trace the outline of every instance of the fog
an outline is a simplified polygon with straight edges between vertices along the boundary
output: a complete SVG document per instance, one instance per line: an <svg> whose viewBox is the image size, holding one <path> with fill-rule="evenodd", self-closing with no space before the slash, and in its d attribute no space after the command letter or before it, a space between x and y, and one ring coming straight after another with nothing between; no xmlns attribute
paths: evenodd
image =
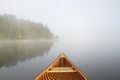
<svg viewBox="0 0 120 80"><path fill-rule="evenodd" d="M13 1L5 0L0 0L0 14L4 14L4 13L16 15L17 18L21 18L37 22L42 22L43 24L47 24L49 28L50 28L52 32L59 36L60 39L64 39L68 41L74 41L74 40L90 42L93 41L105 40L110 41L115 40L119 41L120 40L119 35L120 37L120 5L119 7L120 1L116 0L90 0L92 1L86 0L49 0L51 1L47 0L11 0Z"/></svg>

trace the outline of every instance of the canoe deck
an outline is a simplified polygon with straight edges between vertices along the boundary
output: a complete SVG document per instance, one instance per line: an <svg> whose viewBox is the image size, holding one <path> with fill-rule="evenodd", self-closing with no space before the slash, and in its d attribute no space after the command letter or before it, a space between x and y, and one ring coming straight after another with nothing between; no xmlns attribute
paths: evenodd
<svg viewBox="0 0 120 80"><path fill-rule="evenodd" d="M34 80L87 80L86 76L84 75L83 74L70 60L66 57L64 53L60 54L56 60L49 66L44 70L42 70L44 71L40 73Z"/></svg>

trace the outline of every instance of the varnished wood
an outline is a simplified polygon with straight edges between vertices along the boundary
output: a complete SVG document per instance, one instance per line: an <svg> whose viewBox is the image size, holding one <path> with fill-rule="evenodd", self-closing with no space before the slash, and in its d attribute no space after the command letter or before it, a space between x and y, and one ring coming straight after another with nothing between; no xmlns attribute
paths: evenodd
<svg viewBox="0 0 120 80"><path fill-rule="evenodd" d="M78 72L76 70L71 67L55 67L53 68L52 68L46 72Z"/></svg>
<svg viewBox="0 0 120 80"><path fill-rule="evenodd" d="M83 74L70 60L66 57L64 53L61 53L55 61L42 72L33 80L87 80L86 76L84 75Z"/></svg>

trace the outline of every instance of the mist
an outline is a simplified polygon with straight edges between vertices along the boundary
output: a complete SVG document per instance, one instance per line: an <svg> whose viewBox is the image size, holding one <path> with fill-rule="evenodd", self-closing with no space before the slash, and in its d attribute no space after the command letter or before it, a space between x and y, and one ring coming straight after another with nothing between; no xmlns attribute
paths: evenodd
<svg viewBox="0 0 120 80"><path fill-rule="evenodd" d="M5 58L3 57L4 62L2 63L1 61L1 67L0 71L5 73L0 73L0 74L4 76L0 76L0 78L7 80L12 79L10 80L18 79L17 77L13 77L11 73L12 69L16 68L14 69L21 69L20 65L23 65L22 69L23 68L27 70L26 73L28 77L24 74L24 71L20 73L17 70L13 72L13 75L17 73L19 74L23 73L23 75L19 76L21 78L27 78L24 80L33 80L33 78L38 72L43 70L45 66L46 66L58 55L62 52L63 52L82 70L83 70L90 80L112 80L114 79L119 80L120 78L118 74L120 73L119 67L120 65L119 61L120 55L119 56L120 50L120 1L118 0L0 0L0 15L8 14L16 16L15 17L15 19L20 20L29 21L27 22L35 24L34 26L28 25L32 27L31 28L31 30L29 26L24 25L21 32L26 34L25 38L24 37L19 37L14 32L18 29L14 30L15 26L11 25L10 31L11 29L10 35L5 29L5 34L8 34L8 36L12 36L15 35L15 39L22 39L29 38L29 39L33 38L40 39L50 39L56 37L54 36L58 36L58 41L54 42L54 44L52 45L48 44L43 52L39 52L42 51L43 44L38 44L36 40L32 42L27 40L22 42L24 43L22 44L26 44L27 41L29 45L25 45L24 47L28 47L27 51L23 46L19 46L21 47L20 49L17 42L14 43L16 44L10 44L3 42L6 44L1 43L3 46L0 47L2 51L1 50L1 55L5 56ZM45 34L50 35L46 37L40 37L42 36L38 34L44 34L46 33L37 33L38 28L42 31L39 27L35 28L35 25L39 23L41 23L43 28L47 26L46 30L42 32L48 32ZM7 60L8 55L9 57L9 52L5 51L8 47L8 50L12 52L11 55L12 55L11 60L13 56L20 57L20 59L15 58L15 59L17 61ZM5 62L9 62L7 61L11 61L10 64L15 64L9 67L9 70L8 66L4 67ZM6 22L0 20L0 23L6 25ZM20 56L21 52L26 52L27 54L28 55L24 54ZM1 38L1 33L4 32L1 28L0 30L0 36ZM11 76L7 77L4 77L6 74ZM36 55L31 54L35 51ZM28 66L27 64L31 65L28 70ZM28 60L25 56L24 55L28 56ZM25 60L23 63L21 59ZM0 27L5 28L4 26L0 26ZM32 73L36 70L35 74ZM17 27L21 25L19 23ZM32 46L34 46L29 48L28 46ZM6 55L2 53L7 53L7 55ZM16 53L20 53L17 56ZM33 67L32 68L33 65L38 65ZM34 34L30 33L33 31ZM17 48L16 46L17 43ZM41 66L43 67L38 67Z"/></svg>

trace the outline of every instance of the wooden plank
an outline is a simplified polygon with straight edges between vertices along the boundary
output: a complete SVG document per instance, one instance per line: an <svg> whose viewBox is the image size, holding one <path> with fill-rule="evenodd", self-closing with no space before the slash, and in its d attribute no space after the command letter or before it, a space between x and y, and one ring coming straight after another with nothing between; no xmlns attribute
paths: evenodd
<svg viewBox="0 0 120 80"><path fill-rule="evenodd" d="M76 70L71 67L54 67L49 70L46 72L78 72Z"/></svg>

